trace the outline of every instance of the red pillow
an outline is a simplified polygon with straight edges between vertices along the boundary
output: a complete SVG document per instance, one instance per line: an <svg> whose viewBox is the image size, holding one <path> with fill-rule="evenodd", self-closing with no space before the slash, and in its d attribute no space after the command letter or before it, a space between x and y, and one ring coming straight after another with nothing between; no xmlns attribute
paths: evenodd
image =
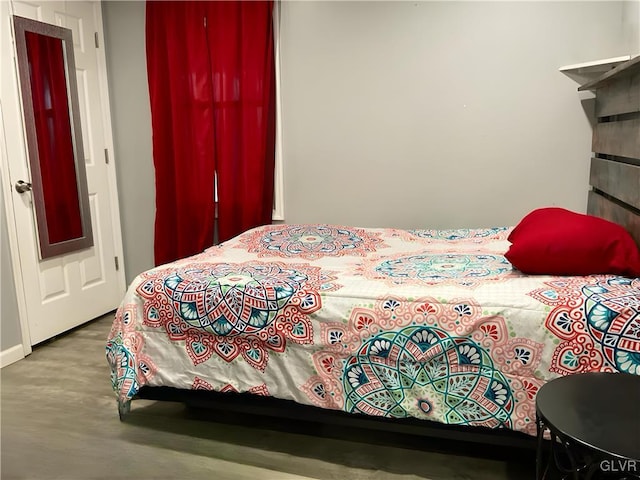
<svg viewBox="0 0 640 480"><path fill-rule="evenodd" d="M508 239L512 244L505 256L516 269L528 274L569 275L612 274L635 277L640 277L640 252L632 237L623 227L612 222L593 216L576 213L560 208L553 207L537 209L525 216L509 235Z"/></svg>

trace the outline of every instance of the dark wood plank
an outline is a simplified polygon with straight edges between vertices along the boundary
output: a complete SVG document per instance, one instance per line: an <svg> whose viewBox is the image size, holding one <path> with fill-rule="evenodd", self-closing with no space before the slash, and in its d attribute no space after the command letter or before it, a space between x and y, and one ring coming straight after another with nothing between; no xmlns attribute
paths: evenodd
<svg viewBox="0 0 640 480"><path fill-rule="evenodd" d="M640 118L615 122L598 123L595 127L593 132L592 147L592 152L638 159L640 159Z"/></svg>
<svg viewBox="0 0 640 480"><path fill-rule="evenodd" d="M622 77L636 73L640 67L640 55L639 55L620 65L608 71L601 76L583 85L578 88L579 91L590 90L595 90L604 86Z"/></svg>
<svg viewBox="0 0 640 480"><path fill-rule="evenodd" d="M640 210L640 166L632 165L614 161L596 158L592 158L590 174L590 184L595 188L617 199Z"/></svg>
<svg viewBox="0 0 640 480"><path fill-rule="evenodd" d="M603 218L623 226L631 235L634 239L637 245L640 246L640 215L628 210L593 191L589 191L587 212L588 214Z"/></svg>
<svg viewBox="0 0 640 480"><path fill-rule="evenodd" d="M595 111L597 117L604 117L614 115L625 114L640 111L640 70L633 75L628 76L611 83L597 90L596 103Z"/></svg>

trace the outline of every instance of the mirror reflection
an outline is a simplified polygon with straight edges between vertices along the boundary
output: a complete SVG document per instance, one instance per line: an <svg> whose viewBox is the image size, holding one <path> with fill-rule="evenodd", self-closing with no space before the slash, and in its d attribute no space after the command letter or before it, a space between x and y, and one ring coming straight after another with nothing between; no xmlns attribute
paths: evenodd
<svg viewBox="0 0 640 480"><path fill-rule="evenodd" d="M64 70L63 45L61 40L32 32L26 32L27 56L30 68L30 79L39 158L49 243L58 243L82 236L82 226L76 182L76 173L67 93L66 78Z"/></svg>
<svg viewBox="0 0 640 480"><path fill-rule="evenodd" d="M71 30L15 16L14 23L16 34L16 46L26 126L33 194L40 245L41 259L93 246L79 117Z"/></svg>

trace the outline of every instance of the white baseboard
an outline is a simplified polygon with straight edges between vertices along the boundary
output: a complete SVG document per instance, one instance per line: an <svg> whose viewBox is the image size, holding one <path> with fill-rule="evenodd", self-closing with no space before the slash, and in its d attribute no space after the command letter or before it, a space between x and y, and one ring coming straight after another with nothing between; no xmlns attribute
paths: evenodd
<svg viewBox="0 0 640 480"><path fill-rule="evenodd" d="M24 351L22 345L16 345L12 347L5 350L0 351L0 368L3 368L24 358Z"/></svg>

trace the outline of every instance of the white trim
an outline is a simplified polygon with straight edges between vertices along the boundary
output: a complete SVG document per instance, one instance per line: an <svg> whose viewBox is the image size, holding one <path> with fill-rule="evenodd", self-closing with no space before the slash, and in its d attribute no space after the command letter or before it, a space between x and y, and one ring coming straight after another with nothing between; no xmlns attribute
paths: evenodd
<svg viewBox="0 0 640 480"><path fill-rule="evenodd" d="M10 173L4 119L5 106L0 102L0 132L3 147L0 152L0 176L2 180L9 244L18 310L18 317L21 329L21 336L23 356L30 354L32 350L27 307L19 251L20 246L18 241L13 204L13 184ZM2 35L9 35L11 40L7 46L4 37L2 40L3 47L11 50L11 59L12 81L16 84L4 88L17 88L17 71L15 59L14 36L12 17L13 3L0 1L0 21L5 23L4 28L0 28ZM23 124L22 109L13 104L13 108L18 108L19 114ZM6 83L3 77L2 85ZM26 151L24 151L25 159L26 164ZM10 94L7 98L14 98ZM20 101L15 97L16 102Z"/></svg>
<svg viewBox="0 0 640 480"><path fill-rule="evenodd" d="M24 358L25 358L23 346L19 344L4 350L0 351L0 368L3 368Z"/></svg>
<svg viewBox="0 0 640 480"><path fill-rule="evenodd" d="M281 89L280 46L280 1L274 2L273 16L274 42L275 77L276 87L276 128L275 151L274 186L274 207L272 215L272 220L284 221L284 192L283 169L282 140L282 116Z"/></svg>

